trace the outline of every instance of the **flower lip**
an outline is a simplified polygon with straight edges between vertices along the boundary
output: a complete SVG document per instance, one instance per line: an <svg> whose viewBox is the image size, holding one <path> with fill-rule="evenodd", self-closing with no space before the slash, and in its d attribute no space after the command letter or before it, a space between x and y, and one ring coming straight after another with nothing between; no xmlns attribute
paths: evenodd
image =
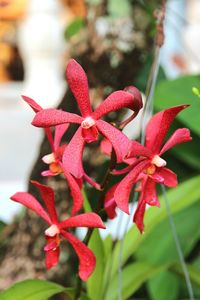
<svg viewBox="0 0 200 300"><path fill-rule="evenodd" d="M94 124L95 126L95 120L91 117L89 116L87 117L82 121L81 126L82 128L87 129L93 126Z"/></svg>
<svg viewBox="0 0 200 300"><path fill-rule="evenodd" d="M60 231L57 225L53 224L50 226L50 227L45 230L45 235L49 237L53 237L60 233Z"/></svg>
<svg viewBox="0 0 200 300"><path fill-rule="evenodd" d="M165 160L160 157L159 155L155 155L152 160L151 163L158 167L165 167L166 165L167 164Z"/></svg>

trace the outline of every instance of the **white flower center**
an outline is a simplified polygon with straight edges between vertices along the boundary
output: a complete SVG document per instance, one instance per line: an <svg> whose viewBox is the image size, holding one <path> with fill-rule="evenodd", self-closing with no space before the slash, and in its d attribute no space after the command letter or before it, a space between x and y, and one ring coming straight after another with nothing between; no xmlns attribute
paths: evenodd
<svg viewBox="0 0 200 300"><path fill-rule="evenodd" d="M50 236L48 237L53 237L58 234L60 233L60 231L57 225L54 224L52 225L47 229L45 231L45 235Z"/></svg>
<svg viewBox="0 0 200 300"><path fill-rule="evenodd" d="M87 129L91 127L95 124L95 120L91 117L89 117L91 116L87 117L82 121L81 126L82 128Z"/></svg>
<svg viewBox="0 0 200 300"><path fill-rule="evenodd" d="M158 167L165 167L167 163L166 162L165 160L160 157L158 156L160 155L155 155L151 162L153 164L157 166Z"/></svg>

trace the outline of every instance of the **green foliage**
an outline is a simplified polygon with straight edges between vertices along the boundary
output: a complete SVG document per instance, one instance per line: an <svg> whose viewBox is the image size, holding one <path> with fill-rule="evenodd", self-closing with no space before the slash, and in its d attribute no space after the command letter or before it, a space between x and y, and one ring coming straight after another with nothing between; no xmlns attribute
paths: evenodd
<svg viewBox="0 0 200 300"><path fill-rule="evenodd" d="M96 266L95 270L87 282L87 286L88 294L91 299L100 300L102 299L102 287L103 281L104 261L104 249L102 240L99 233L98 229L95 229L92 234L92 236L89 243L89 248L92 250L96 257Z"/></svg>
<svg viewBox="0 0 200 300"><path fill-rule="evenodd" d="M0 293L0 300L48 300L49 298L50 297L59 293L64 293L68 296L70 300L74 299L75 290L72 288L66 288L60 285L56 284L55 283L43 280L24 280L26 281L19 282L15 284L6 290ZM91 300L84 294L82 294L80 300Z"/></svg>
<svg viewBox="0 0 200 300"><path fill-rule="evenodd" d="M41 280L26 280L21 282L17 283L5 291L0 294L0 300L30 300L46 300L50 297L54 295L65 291L65 288L59 285L52 282L49 282Z"/></svg>
<svg viewBox="0 0 200 300"><path fill-rule="evenodd" d="M179 280L176 275L168 271L166 271L158 274L148 281L148 289L152 300L176 300L178 299L179 287Z"/></svg>

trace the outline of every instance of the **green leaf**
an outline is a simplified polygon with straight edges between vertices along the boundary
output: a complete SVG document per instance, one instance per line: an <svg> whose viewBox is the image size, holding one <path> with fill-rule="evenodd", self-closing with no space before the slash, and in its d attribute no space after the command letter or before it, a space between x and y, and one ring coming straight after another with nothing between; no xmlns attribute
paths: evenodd
<svg viewBox="0 0 200 300"><path fill-rule="evenodd" d="M160 264L167 263L171 264L179 260L169 221L168 219L164 220L149 233L145 240L140 245L135 254L138 260L147 262L151 264ZM199 213L200 209L200 196L199 201L175 214L173 217L177 233L183 254L186 256L190 253L194 246L200 238ZM148 254L151 253L151 255Z"/></svg>
<svg viewBox="0 0 200 300"><path fill-rule="evenodd" d="M188 270L191 281L199 287L200 287L200 273L198 269L193 266L189 264L187 264L187 270ZM172 270L183 277L183 279L186 277L184 276L182 268L180 264L175 264L172 268Z"/></svg>
<svg viewBox="0 0 200 300"><path fill-rule="evenodd" d="M163 197L160 197L161 208L155 208L153 207L148 210L145 215L145 234L141 235L135 226L132 227L125 236L123 244L122 263L123 265L127 261L138 248L143 241L147 238L149 233L165 219L168 218L164 202ZM200 188L199 190L200 182L200 176L196 176L196 177L189 180L181 184L175 189L171 189L168 193L169 204L170 204L172 214L180 211L190 206L194 203L198 201L200 197ZM111 280L116 273L117 273L119 256L120 242L117 242L112 256L112 263ZM107 280L105 277L105 281Z"/></svg>
<svg viewBox="0 0 200 300"><path fill-rule="evenodd" d="M167 271L160 273L155 276L148 281L148 289L152 300L176 300L178 299L179 289L179 280L177 276L172 273L168 271Z"/></svg>
<svg viewBox="0 0 200 300"><path fill-rule="evenodd" d="M89 248L92 250L96 257L96 267L93 273L87 281L86 283L87 287L88 294L91 299L100 300L102 299L102 286L103 282L104 262L104 252L103 243L99 233L99 229L95 229L92 234L92 236L89 243Z"/></svg>
<svg viewBox="0 0 200 300"><path fill-rule="evenodd" d="M65 291L67 289L62 286L55 283L41 280L26 280L21 282L17 283L0 294L0 300L46 300L50 297L54 295Z"/></svg>
<svg viewBox="0 0 200 300"><path fill-rule="evenodd" d="M129 1L127 0L108 0L108 6L107 4L108 13L109 13L111 17L115 17L119 18L122 17L126 17L130 15L131 10L131 6Z"/></svg>
<svg viewBox="0 0 200 300"><path fill-rule="evenodd" d="M136 262L138 263L133 263L123 269L122 274L122 299L125 300L130 296L147 280L153 276L157 273L160 272L166 268L168 266L153 266L146 264ZM108 289L106 293L105 300L118 300L118 275L116 275L110 283Z"/></svg>
<svg viewBox="0 0 200 300"><path fill-rule="evenodd" d="M154 99L154 106L157 111L173 106L183 104L191 104L191 106L179 114L177 118L184 126L188 127L193 131L200 137L199 115L200 109L200 102L192 92L192 86L200 86L200 75L196 76L186 76L173 80L166 80L159 83L156 89Z"/></svg>
<svg viewBox="0 0 200 300"><path fill-rule="evenodd" d="M76 19L69 24L68 26L65 30L64 34L66 39L70 39L71 37L75 35L84 27L84 23L83 19L79 18Z"/></svg>

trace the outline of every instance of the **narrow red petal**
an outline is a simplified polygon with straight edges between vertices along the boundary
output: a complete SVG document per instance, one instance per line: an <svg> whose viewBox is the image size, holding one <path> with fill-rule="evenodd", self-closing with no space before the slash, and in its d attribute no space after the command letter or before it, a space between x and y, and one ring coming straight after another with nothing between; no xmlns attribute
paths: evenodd
<svg viewBox="0 0 200 300"><path fill-rule="evenodd" d="M64 153L63 156L63 164L65 168L69 172L77 178L81 178L84 174L84 172L82 162L83 148L84 150L85 141L82 136L82 129L80 126L66 148Z"/></svg>
<svg viewBox="0 0 200 300"><path fill-rule="evenodd" d="M42 171L41 174L42 176L47 177L52 177L56 175L56 174L49 170L44 170L46 171Z"/></svg>
<svg viewBox="0 0 200 300"><path fill-rule="evenodd" d="M71 217L60 223L59 226L60 229L71 227L86 227L97 228L101 228L105 229L105 227L100 217L95 213L91 213L93 212L89 213L86 213Z"/></svg>
<svg viewBox="0 0 200 300"><path fill-rule="evenodd" d="M116 216L116 207L117 207L116 203L114 199L114 194L116 189L118 185L119 184L116 184L110 188L107 192L104 199L104 207L107 214L110 219L114 219Z"/></svg>
<svg viewBox="0 0 200 300"><path fill-rule="evenodd" d="M178 183L177 179L177 175L169 169L167 168L160 168L155 172L157 173L164 178L164 180L163 184L169 187L176 187Z"/></svg>
<svg viewBox="0 0 200 300"><path fill-rule="evenodd" d="M83 196L80 189L79 185L74 177L70 174L68 170L64 164L62 164L62 168L64 173L65 178L66 177L71 193L73 200L72 215L74 215L82 208L84 200Z"/></svg>
<svg viewBox="0 0 200 300"><path fill-rule="evenodd" d="M85 117L89 115L91 115L92 111L90 103L89 93L87 76L86 76L85 72L81 66L81 65L77 63L74 59L70 59L66 69L66 75L68 83L73 94L76 99L81 113L83 117Z"/></svg>
<svg viewBox="0 0 200 300"><path fill-rule="evenodd" d="M82 121L82 117L79 116L79 115L67 112L63 112L62 110L54 109L45 109L37 113L32 122L32 126L33 125L37 127L42 127L42 128L54 126L61 124L68 123L75 123L80 124Z"/></svg>
<svg viewBox="0 0 200 300"><path fill-rule="evenodd" d="M47 209L50 217L52 221L52 223L58 223L58 219L56 211L55 206L54 192L53 189L45 185L38 183L40 182L34 181L32 179L31 183L38 188L39 191L41 195Z"/></svg>
<svg viewBox="0 0 200 300"><path fill-rule="evenodd" d="M110 112L112 112L118 110L122 108L129 108L133 110L134 110L134 97L130 93L120 90L118 91L116 91L111 94L99 105L92 115L92 116L94 119L98 119L107 114Z"/></svg>
<svg viewBox="0 0 200 300"><path fill-rule="evenodd" d="M83 177L86 182L87 182L92 186L98 190L101 190L101 185L100 184L96 182L90 177L85 173L84 173Z"/></svg>
<svg viewBox="0 0 200 300"><path fill-rule="evenodd" d="M42 107L31 98L23 95L21 96L26 103L32 108L35 113L36 113L42 110Z"/></svg>
<svg viewBox="0 0 200 300"><path fill-rule="evenodd" d="M79 275L82 280L85 281L90 277L94 270L96 265L96 259L93 253L85 244L80 241L75 237L71 234L63 230L62 230L61 234L69 241L76 252L78 256L79 260Z"/></svg>
<svg viewBox="0 0 200 300"><path fill-rule="evenodd" d="M117 159L117 162L122 162L123 160L123 159L127 153L128 147L130 142L126 135L121 132L121 131L117 129L113 126L106 122L102 120L99 120L95 122L100 132L109 140L113 147L115 151Z"/></svg>
<svg viewBox="0 0 200 300"><path fill-rule="evenodd" d="M156 191L156 182L150 178L148 176L147 179L145 182L145 184L142 184L142 197L144 202L152 206L159 206L159 203Z"/></svg>
<svg viewBox="0 0 200 300"><path fill-rule="evenodd" d="M132 188L135 183L136 183L138 175L149 165L149 162L147 161L143 161L133 168L133 169L129 174L125 176L123 180L119 183L114 194L115 201L118 207L123 211L127 213L129 213L128 202L129 204L129 196Z"/></svg>
<svg viewBox="0 0 200 300"><path fill-rule="evenodd" d="M45 252L45 260L46 268L49 269L57 265L59 260L60 252L60 248L58 247L54 250L50 250Z"/></svg>
<svg viewBox="0 0 200 300"><path fill-rule="evenodd" d="M47 213L35 197L34 197L30 194L26 192L19 192L10 197L10 199L16 202L20 203L28 208L29 208L34 211L34 212L45 220L46 220L47 223L52 224L51 220L48 214Z"/></svg>
<svg viewBox="0 0 200 300"><path fill-rule="evenodd" d="M146 139L145 143L146 147L150 149L153 153L158 154L162 145L163 141L170 126L177 114L184 109L188 107L188 105L180 105L162 111L154 115L150 120L147 126L146 131Z"/></svg>
<svg viewBox="0 0 200 300"><path fill-rule="evenodd" d="M185 128L179 128L181 129L177 129L168 140L163 147L160 153L160 155L161 155L165 152L177 145L181 143L184 143L189 141L192 140L192 136L191 138L189 129Z"/></svg>
<svg viewBox="0 0 200 300"><path fill-rule="evenodd" d="M147 148L140 144L139 142L135 141L130 141L128 152L126 158L134 157L139 156L141 156L148 157L148 158L152 156L152 152Z"/></svg>
<svg viewBox="0 0 200 300"><path fill-rule="evenodd" d="M63 136L68 129L70 124L68 123L64 124L58 125L55 127L54 144L54 151L59 148L61 140Z"/></svg>
<svg viewBox="0 0 200 300"><path fill-rule="evenodd" d="M144 229L144 217L146 205L145 200L144 202L143 197L144 196L140 195L138 203L137 208L134 215L133 220L137 226L140 231L141 235L143 233Z"/></svg>

